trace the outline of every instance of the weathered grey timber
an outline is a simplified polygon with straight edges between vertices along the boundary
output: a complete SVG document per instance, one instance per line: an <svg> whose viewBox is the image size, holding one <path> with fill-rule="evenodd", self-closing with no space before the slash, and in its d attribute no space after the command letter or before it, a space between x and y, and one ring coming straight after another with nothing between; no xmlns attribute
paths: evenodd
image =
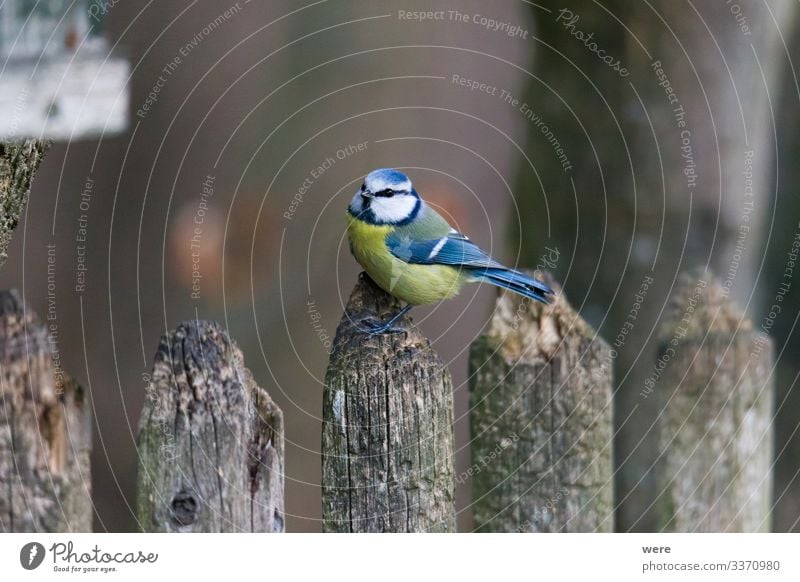
<svg viewBox="0 0 800 582"><path fill-rule="evenodd" d="M139 526L147 532L282 532L284 528L284 432L282 412L256 383L245 367L241 351L219 324L206 321L184 322L173 332L163 337L158 349L140 423L138 441L139 467L137 489Z"/></svg>
<svg viewBox="0 0 800 582"><path fill-rule="evenodd" d="M0 295L0 442L0 532L90 532L92 528L92 512L90 462L91 440L90 406L84 390L63 372L53 358L46 328L32 311L26 307L17 291L2 291Z"/></svg>
<svg viewBox="0 0 800 582"><path fill-rule="evenodd" d="M404 317L398 324L405 332L370 336L359 328L364 318L386 318L400 310L400 303L380 289L362 272L338 328L327 372L323 403L323 427L322 442L323 530L329 532L455 532L454 481L454 449L452 383L449 372L409 317Z"/></svg>
<svg viewBox="0 0 800 582"><path fill-rule="evenodd" d="M543 305L509 293L501 293L487 331L472 344L470 359L472 465L464 478L472 477L475 526L481 532L576 532L613 531L612 404L612 366L610 348L571 307L551 278L545 279L558 293L552 305Z"/></svg>
<svg viewBox="0 0 800 582"><path fill-rule="evenodd" d="M660 433L660 458L657 474L659 497L657 507L661 530L682 532L758 532L770 530L772 441L773 355L770 337L753 330L751 323L732 302L718 279L695 273L683 277L672 298L671 313L661 325L659 358L654 367L655 393L659 395L662 409Z"/></svg>

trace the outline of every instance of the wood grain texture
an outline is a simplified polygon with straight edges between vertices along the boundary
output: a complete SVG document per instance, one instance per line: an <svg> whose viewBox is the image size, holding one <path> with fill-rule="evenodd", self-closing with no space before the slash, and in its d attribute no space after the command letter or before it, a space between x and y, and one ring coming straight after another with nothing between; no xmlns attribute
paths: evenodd
<svg viewBox="0 0 800 582"><path fill-rule="evenodd" d="M284 527L284 432L282 412L256 383L245 367L241 351L217 322L198 321L184 323L162 339L158 349L140 423L138 440L139 466L137 488L139 527L149 532L282 532Z"/></svg>
<svg viewBox="0 0 800 582"><path fill-rule="evenodd" d="M407 315L398 324L405 332L372 336L361 331L358 324L366 318L387 318L401 309L399 302L380 289L362 272L338 328L327 374L323 402L323 427L322 442L323 530L329 532L455 532L453 403L451 374Z"/></svg>
<svg viewBox="0 0 800 582"><path fill-rule="evenodd" d="M659 498L657 507L661 530L683 532L769 532L772 482L773 402L773 354L770 338L754 331L751 323L729 298L719 280L702 274L694 273L684 276L673 297L670 315L661 326L659 359L654 368L655 387L661 403L660 456L657 474Z"/></svg>
<svg viewBox="0 0 800 582"><path fill-rule="evenodd" d="M92 528L91 478L89 457L91 450L91 416L89 402L82 388L54 365L46 328L32 311L26 307L17 291L3 291L0 297L0 532L90 532Z"/></svg>
<svg viewBox="0 0 800 582"><path fill-rule="evenodd" d="M48 142L40 140L29 139L24 141L12 142L0 142L0 268L6 262L8 248L14 231L21 217L28 199L32 179L42 160L49 146Z"/></svg>
<svg viewBox="0 0 800 582"><path fill-rule="evenodd" d="M480 532L576 532L613 531L612 405L612 377L609 348L570 306L549 275L547 282L558 294L553 304L548 306L508 293L501 294L487 331L473 342L470 359L472 466L461 478L472 478L475 525Z"/></svg>

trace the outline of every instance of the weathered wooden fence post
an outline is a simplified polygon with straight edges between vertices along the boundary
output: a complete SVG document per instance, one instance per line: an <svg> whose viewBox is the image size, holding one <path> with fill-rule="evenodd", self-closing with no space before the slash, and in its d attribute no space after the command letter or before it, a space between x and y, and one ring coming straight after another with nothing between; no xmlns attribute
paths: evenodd
<svg viewBox="0 0 800 582"><path fill-rule="evenodd" d="M329 532L455 532L454 481L454 450L452 384L450 374L418 329L405 316L399 325L407 330L403 333L370 336L359 330L360 321L366 317L386 318L400 308L399 303L380 289L362 272L338 329L327 373L323 402L323 423L322 446L323 530Z"/></svg>
<svg viewBox="0 0 800 582"><path fill-rule="evenodd" d="M473 342L470 359L472 466L459 479L472 478L475 526L481 532L576 532L613 531L612 405L612 362L610 348L570 306L549 275L545 279L558 293L554 303L548 306L506 293L500 295L488 330Z"/></svg>
<svg viewBox="0 0 800 582"><path fill-rule="evenodd" d="M241 351L217 323L204 321L182 323L174 332L163 337L157 352L139 428L138 518L142 529L149 532L284 532L284 440L282 412L256 383L245 367Z"/></svg>
<svg viewBox="0 0 800 582"><path fill-rule="evenodd" d="M712 275L697 273L685 276L673 295L672 312L661 325L659 356L642 396L659 393L662 404L660 435L660 460L657 469L659 519L662 530L684 532L757 532L770 530L772 441L773 359L771 342L765 334L754 331L751 323L730 300L723 285Z"/></svg>
<svg viewBox="0 0 800 582"><path fill-rule="evenodd" d="M17 291L0 291L0 532L90 532L92 528L92 512L90 462L91 440L90 406L81 387L70 378L54 360L46 328L32 311L26 308Z"/></svg>

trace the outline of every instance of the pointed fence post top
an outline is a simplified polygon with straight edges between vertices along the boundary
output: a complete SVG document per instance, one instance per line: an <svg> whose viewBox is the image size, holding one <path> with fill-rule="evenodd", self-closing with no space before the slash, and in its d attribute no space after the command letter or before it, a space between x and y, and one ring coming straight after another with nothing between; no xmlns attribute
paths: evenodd
<svg viewBox="0 0 800 582"><path fill-rule="evenodd" d="M213 321L187 321L162 338L155 356L153 372L139 426L138 518L142 529L149 532L280 532L284 531L284 441L283 414L264 389L258 386L245 364L242 352L223 327Z"/></svg>
<svg viewBox="0 0 800 582"><path fill-rule="evenodd" d="M496 301L495 310L486 331L486 337L498 346L506 359L515 362L525 362L529 363L552 357L560 345L568 338L590 338L606 347L606 344L595 331L574 309L566 298L560 285L549 272L543 272L537 276L554 291L552 303L548 305L525 298L511 292L500 291Z"/></svg>
<svg viewBox="0 0 800 582"><path fill-rule="evenodd" d="M220 407L222 413L231 408L238 408L248 396L245 386L250 382L249 371L244 368L242 354L238 347L220 325L211 321L185 322L162 337L154 361L152 380L148 390L148 398L159 403L154 412L167 414L171 420L175 413L199 415L204 414L213 407Z"/></svg>
<svg viewBox="0 0 800 582"><path fill-rule="evenodd" d="M752 322L730 296L729 290L717 275L699 269L681 274L670 297L668 309L660 325L659 334L660 341L669 341L677 335L684 337L701 337L707 334L731 334L753 330Z"/></svg>

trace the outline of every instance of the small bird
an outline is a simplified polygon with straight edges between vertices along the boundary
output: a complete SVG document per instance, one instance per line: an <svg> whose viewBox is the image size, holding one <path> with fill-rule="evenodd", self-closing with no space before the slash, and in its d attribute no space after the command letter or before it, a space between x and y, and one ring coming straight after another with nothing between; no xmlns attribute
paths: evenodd
<svg viewBox="0 0 800 582"><path fill-rule="evenodd" d="M454 228L419 196L408 177L400 171L383 168L370 172L348 206L348 235L351 252L373 281L386 292L408 304L386 322L364 322L370 334L402 331L393 325L415 305L431 304L454 297L465 283L486 282L547 304L553 291L549 287L523 273L503 266Z"/></svg>

